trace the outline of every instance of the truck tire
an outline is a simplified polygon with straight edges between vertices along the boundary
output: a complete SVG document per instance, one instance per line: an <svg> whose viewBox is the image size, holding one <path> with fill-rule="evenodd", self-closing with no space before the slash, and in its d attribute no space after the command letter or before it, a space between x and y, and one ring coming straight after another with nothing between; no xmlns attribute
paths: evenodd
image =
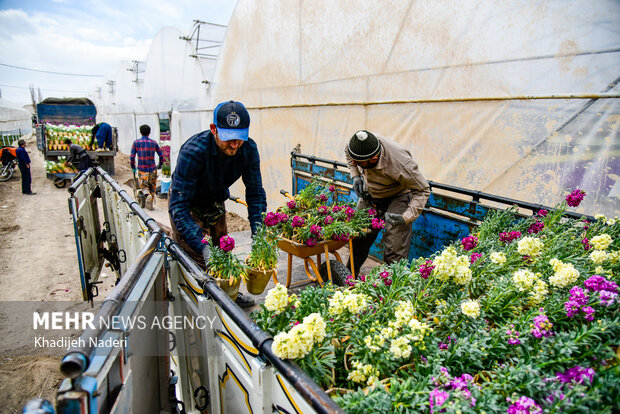
<svg viewBox="0 0 620 414"><path fill-rule="evenodd" d="M351 271L342 263L336 260L329 260L332 279L332 284L339 286L345 286L345 282L347 277L351 275ZM328 280L327 262L323 262L319 268L319 272L324 281Z"/></svg>

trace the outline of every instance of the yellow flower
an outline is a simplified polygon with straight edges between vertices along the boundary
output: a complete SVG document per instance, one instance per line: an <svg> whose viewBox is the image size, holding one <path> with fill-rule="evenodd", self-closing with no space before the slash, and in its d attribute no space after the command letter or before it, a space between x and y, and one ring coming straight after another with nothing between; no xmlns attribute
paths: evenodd
<svg viewBox="0 0 620 414"><path fill-rule="evenodd" d="M534 273L529 270L525 269L519 269L513 273L512 279L515 284L519 289L521 291L525 291L530 290L538 278Z"/></svg>
<svg viewBox="0 0 620 414"><path fill-rule="evenodd" d="M550 260L550 263L553 267L555 274L549 278L549 283L557 287L562 288L573 284L580 277L580 273L572 264L568 263L564 263L559 260L554 258Z"/></svg>
<svg viewBox="0 0 620 414"><path fill-rule="evenodd" d="M397 338L393 340L390 346L390 352L397 358L402 359L407 358L410 356L412 348L410 344L409 338L405 335Z"/></svg>
<svg viewBox="0 0 620 414"><path fill-rule="evenodd" d="M453 277L455 283L463 285L467 284L471 279L470 258L465 255L457 256L455 248L451 246L443 251L432 263L436 266L433 270L433 274L442 281L446 281Z"/></svg>
<svg viewBox="0 0 620 414"><path fill-rule="evenodd" d="M537 279L531 292L529 293L530 297L528 303L531 306L535 306L541 303L546 297L548 293L547 285L543 280Z"/></svg>
<svg viewBox="0 0 620 414"><path fill-rule="evenodd" d="M461 310L463 314L470 317L475 319L476 318L480 315L480 306L478 302L478 301L473 300L469 300L464 302L461 304Z"/></svg>
<svg viewBox="0 0 620 414"><path fill-rule="evenodd" d="M590 253L589 257L592 262L597 265L601 264L607 260L609 256L605 251L599 250L595 250Z"/></svg>
<svg viewBox="0 0 620 414"><path fill-rule="evenodd" d="M492 252L490 255L490 260L494 263L499 265L503 265L506 261L507 260L505 254L502 252Z"/></svg>
<svg viewBox="0 0 620 414"><path fill-rule="evenodd" d="M285 310L289 303L286 287L278 283L276 286L269 291L265 298L264 307L269 311L278 314Z"/></svg>
<svg viewBox="0 0 620 414"><path fill-rule="evenodd" d="M538 256L544 247L544 243L537 238L527 236L518 241L518 252L523 255L533 256Z"/></svg>
<svg viewBox="0 0 620 414"><path fill-rule="evenodd" d="M606 234L602 234L597 236L596 236L591 239L590 242L594 247L597 250L606 250L613 241L613 240L610 235Z"/></svg>

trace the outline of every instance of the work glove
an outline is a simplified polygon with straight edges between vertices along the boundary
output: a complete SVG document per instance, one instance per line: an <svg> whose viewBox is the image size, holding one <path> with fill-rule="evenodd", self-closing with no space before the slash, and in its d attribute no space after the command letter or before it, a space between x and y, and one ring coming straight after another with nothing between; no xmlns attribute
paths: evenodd
<svg viewBox="0 0 620 414"><path fill-rule="evenodd" d="M353 178L353 182L352 187L353 191L360 197L362 197L363 193L363 181L361 177L357 176Z"/></svg>
<svg viewBox="0 0 620 414"><path fill-rule="evenodd" d="M202 251L202 255L205 262L205 265L208 265L210 259L211 251L210 253L210 248L209 246L205 246Z"/></svg>
<svg viewBox="0 0 620 414"><path fill-rule="evenodd" d="M137 170L136 168L132 168L132 172L135 174Z"/></svg>
<svg viewBox="0 0 620 414"><path fill-rule="evenodd" d="M392 226L402 225L406 224L402 214L385 212L385 221Z"/></svg>

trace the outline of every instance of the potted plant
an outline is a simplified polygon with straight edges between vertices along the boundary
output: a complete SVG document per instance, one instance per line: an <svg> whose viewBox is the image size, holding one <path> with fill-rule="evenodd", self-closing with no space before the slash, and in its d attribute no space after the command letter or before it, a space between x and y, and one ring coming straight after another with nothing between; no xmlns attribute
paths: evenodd
<svg viewBox="0 0 620 414"><path fill-rule="evenodd" d="M247 279L246 283L248 292L255 295L261 294L264 290L270 278L277 282L275 277L278 255L277 240L275 236L268 231L264 225L258 229L256 236L252 240L251 252L246 260L247 270Z"/></svg>
<svg viewBox="0 0 620 414"><path fill-rule="evenodd" d="M162 166L162 175L160 192L165 194L166 193L167 193L170 185L171 179L171 170L170 163L169 161L165 161Z"/></svg>
<svg viewBox="0 0 620 414"><path fill-rule="evenodd" d="M241 260L231 253L235 246L234 238L227 236L220 237L219 245L215 245L210 236L205 236L202 241L209 246L211 255L207 264L207 271L217 282L219 287L234 301L237 297L241 279L247 277L245 267Z"/></svg>

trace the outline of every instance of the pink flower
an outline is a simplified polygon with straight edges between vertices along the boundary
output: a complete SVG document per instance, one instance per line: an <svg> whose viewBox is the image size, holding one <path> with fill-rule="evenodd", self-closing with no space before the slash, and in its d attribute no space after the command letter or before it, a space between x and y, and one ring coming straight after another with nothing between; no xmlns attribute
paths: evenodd
<svg viewBox="0 0 620 414"><path fill-rule="evenodd" d="M540 232L544 228L544 224L543 222L535 221L535 222L531 224L527 231L528 231L529 234L536 234Z"/></svg>
<svg viewBox="0 0 620 414"><path fill-rule="evenodd" d="M328 197L326 195L322 194L321 194L317 196L316 195L316 199L321 202L324 202L328 200Z"/></svg>
<svg viewBox="0 0 620 414"><path fill-rule="evenodd" d="M322 230L321 226L316 225L312 225L310 228L310 232L314 235L317 236L319 236Z"/></svg>
<svg viewBox="0 0 620 414"><path fill-rule="evenodd" d="M285 223L287 222L289 218L287 214L283 213L278 213L278 217L280 222Z"/></svg>
<svg viewBox="0 0 620 414"><path fill-rule="evenodd" d="M324 218L324 223L327 225L332 224L334 220L332 216L331 215L327 215L325 219Z"/></svg>
<svg viewBox="0 0 620 414"><path fill-rule="evenodd" d="M280 219L279 214L271 212L270 212L266 214L264 221L265 225L269 227L277 225L280 221Z"/></svg>
<svg viewBox="0 0 620 414"><path fill-rule="evenodd" d="M287 207L292 210L296 208L296 204L295 200L291 200L287 202Z"/></svg>
<svg viewBox="0 0 620 414"><path fill-rule="evenodd" d="M427 260L425 263L419 266L419 271L421 275L422 278L427 279L430 275L432 271L435 267L432 260Z"/></svg>
<svg viewBox="0 0 620 414"><path fill-rule="evenodd" d="M521 237L521 232L517 231L513 231L511 232L503 232L499 234L500 240L501 241L507 243L509 243L518 238Z"/></svg>
<svg viewBox="0 0 620 414"><path fill-rule="evenodd" d="M219 248L226 252L229 252L233 250L235 246L235 243L233 238L229 236L222 236L219 241Z"/></svg>
<svg viewBox="0 0 620 414"><path fill-rule="evenodd" d="M434 388L429 394L429 398L430 410L431 414L434 412L434 407L440 407L449 397L450 396L448 392L440 390L438 388Z"/></svg>
<svg viewBox="0 0 620 414"><path fill-rule="evenodd" d="M211 236L209 235L205 235L201 241L201 243L208 245L212 244L211 243Z"/></svg>
<svg viewBox="0 0 620 414"><path fill-rule="evenodd" d="M464 250L468 251L476 247L478 243L478 239L474 236L470 236L461 240L462 245L464 249Z"/></svg>
<svg viewBox="0 0 620 414"><path fill-rule="evenodd" d="M378 218L373 218L372 221L372 225L371 223L372 228L377 230L381 229L385 227L385 221Z"/></svg>
<svg viewBox="0 0 620 414"><path fill-rule="evenodd" d="M318 213L322 215L327 215L329 212L329 207L328 207L324 205L318 207Z"/></svg>
<svg viewBox="0 0 620 414"><path fill-rule="evenodd" d="M372 208L368 210L368 214L372 217L375 217L377 213L377 210L373 208Z"/></svg>
<svg viewBox="0 0 620 414"><path fill-rule="evenodd" d="M589 240L588 238L584 238L581 243L582 243L585 251L587 251L591 249L591 245L589 244Z"/></svg>
<svg viewBox="0 0 620 414"><path fill-rule="evenodd" d="M473 253L470 257L470 263L472 264L477 261L481 256L482 258L482 254L478 253Z"/></svg>
<svg viewBox="0 0 620 414"><path fill-rule="evenodd" d="M313 247L314 246L317 244L317 240L314 238L310 238L308 239L307 239L306 243L309 247Z"/></svg>
<svg viewBox="0 0 620 414"><path fill-rule="evenodd" d="M355 209L351 208L353 207L348 206L345 210L345 214L350 217L351 217L355 215Z"/></svg>
<svg viewBox="0 0 620 414"><path fill-rule="evenodd" d="M296 216L293 217L292 226L293 227L303 227L305 223L304 219L296 215Z"/></svg>
<svg viewBox="0 0 620 414"><path fill-rule="evenodd" d="M567 204L571 207L578 207L586 195L586 193L582 190L576 189L566 197Z"/></svg>
<svg viewBox="0 0 620 414"><path fill-rule="evenodd" d="M548 211L544 209L540 209L542 210L539 210L537 214L542 217L546 217L548 215Z"/></svg>
<svg viewBox="0 0 620 414"><path fill-rule="evenodd" d="M336 187L333 185L332 184L329 188L330 193L331 192L335 192L336 191Z"/></svg>
<svg viewBox="0 0 620 414"><path fill-rule="evenodd" d="M542 414L543 412L542 408L532 399L526 396L522 396L514 403L507 409L507 414ZM510 399L507 400L511 403Z"/></svg>
<svg viewBox="0 0 620 414"><path fill-rule="evenodd" d="M332 207L332 211L335 213L336 213L342 210L344 208L341 206L335 205Z"/></svg>

